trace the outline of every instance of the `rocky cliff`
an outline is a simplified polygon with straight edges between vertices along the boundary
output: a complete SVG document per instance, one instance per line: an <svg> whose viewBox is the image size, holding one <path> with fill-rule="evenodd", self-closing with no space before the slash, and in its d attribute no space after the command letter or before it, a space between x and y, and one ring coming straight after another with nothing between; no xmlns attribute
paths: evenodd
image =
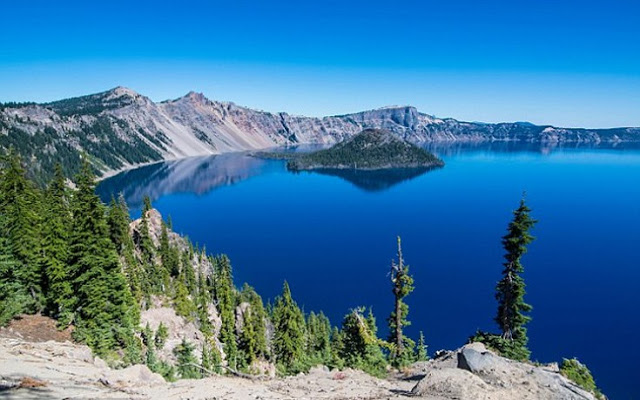
<svg viewBox="0 0 640 400"><path fill-rule="evenodd" d="M86 153L99 171L105 173L149 162L236 151L260 149L277 146L312 143L332 144L352 136L366 128L375 128L388 130L413 143L505 141L599 143L640 142L640 128L588 129L573 129L518 123L484 124L437 118L419 111L413 107L390 107L350 114L317 118L290 115L286 113L272 113L254 110L226 102L213 101L193 91L178 99L155 103L148 98L129 89L119 87L102 93L43 104L0 104L0 147L7 148L13 146L30 161L36 174L47 175L55 162L62 162L69 174L75 171L81 151Z"/></svg>

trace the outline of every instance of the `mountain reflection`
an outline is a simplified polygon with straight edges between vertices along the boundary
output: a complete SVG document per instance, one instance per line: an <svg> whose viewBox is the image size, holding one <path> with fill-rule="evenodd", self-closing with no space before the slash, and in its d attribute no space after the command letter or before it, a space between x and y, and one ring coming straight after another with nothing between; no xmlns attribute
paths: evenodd
<svg viewBox="0 0 640 400"><path fill-rule="evenodd" d="M415 178L428 172L435 168L399 168L397 169L369 170L345 169L320 169L310 171L313 173L338 177L344 179L360 189L371 192L386 190L393 186L405 181Z"/></svg>
<svg viewBox="0 0 640 400"><path fill-rule="evenodd" d="M262 173L269 162L243 154L226 154L212 156L188 158L175 161L171 161L145 166L124 172L104 180L97 186L97 191L103 201L109 201L111 197L122 193L128 205L133 209L141 208L144 197L148 195L152 201L164 195L175 193L187 193L204 194L218 187L232 185Z"/></svg>
<svg viewBox="0 0 640 400"><path fill-rule="evenodd" d="M440 156L456 156L464 153L477 152L500 153L519 153L524 152L544 154L550 154L555 151L572 150L628 150L637 151L640 147L640 143L624 142L603 142L599 143L587 142L538 142L516 141L497 141L489 142L485 141L473 142L466 142L452 141L450 142L437 142L425 143L421 146L431 152Z"/></svg>

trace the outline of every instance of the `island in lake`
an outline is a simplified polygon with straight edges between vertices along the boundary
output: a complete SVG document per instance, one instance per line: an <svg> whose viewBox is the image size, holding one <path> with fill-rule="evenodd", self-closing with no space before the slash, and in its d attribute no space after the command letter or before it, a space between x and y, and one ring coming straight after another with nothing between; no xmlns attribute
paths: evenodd
<svg viewBox="0 0 640 400"><path fill-rule="evenodd" d="M436 168L444 166L444 162L436 156L426 150L404 140L389 131L377 129L366 129L356 135L337 144L330 148L304 154L295 153L287 154L288 161L287 168L292 171L338 169L375 170L405 168Z"/></svg>

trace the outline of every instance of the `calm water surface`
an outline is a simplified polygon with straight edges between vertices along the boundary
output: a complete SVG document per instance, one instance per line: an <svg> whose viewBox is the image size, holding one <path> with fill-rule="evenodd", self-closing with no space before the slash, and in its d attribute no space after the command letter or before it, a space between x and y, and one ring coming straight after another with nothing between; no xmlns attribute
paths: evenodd
<svg viewBox="0 0 640 400"><path fill-rule="evenodd" d="M214 253L228 253L233 263L236 285L249 281L265 299L276 297L285 279L290 283L295 298L307 311L323 310L336 325L351 308L361 305L372 306L381 328L393 305L388 272L390 261L395 256L395 236L402 235L404 252L417 286L409 298L411 326L407 333L416 339L422 329L432 352L442 348L454 349L478 329L496 330L492 320L495 312L494 287L500 277L502 254L500 239L524 190L538 224L533 234L537 237L524 259L528 302L534 306L529 332L533 359L547 362L575 356L590 366L600 387L613 399L640 399L637 334L640 328L640 253L640 150L611 149L544 149L534 146L494 146L434 148L447 162L443 169L420 173L397 171L385 175L288 173L282 161L261 160L238 154L190 159L144 167L106 180L98 187L105 201L114 193L123 192L135 216L139 216L142 197L149 193L157 209L173 218L174 228Z"/></svg>

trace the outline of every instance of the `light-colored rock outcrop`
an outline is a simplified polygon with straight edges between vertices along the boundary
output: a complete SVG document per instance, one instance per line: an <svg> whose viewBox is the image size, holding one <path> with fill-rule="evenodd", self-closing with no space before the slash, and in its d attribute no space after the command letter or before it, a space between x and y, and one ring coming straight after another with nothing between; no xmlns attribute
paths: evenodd
<svg viewBox="0 0 640 400"><path fill-rule="evenodd" d="M503 359L475 345L467 352L464 348L438 359L416 364L404 374L383 379L375 378L356 370L331 371L325 367L315 367L308 373L291 377L254 380L224 376L216 376L199 380L183 380L173 383L166 383L158 375L139 365L112 371L101 360L87 357L88 348L76 344L55 342L32 343L21 340L0 337L0 385L4 388L0 395L7 399L67 398L142 399L222 399L229 400L262 399L266 400L285 399L398 399L417 398L431 400L595 400L592 395L583 391L556 372L549 369ZM462 354L468 365L477 362L478 374L463 368L458 368L458 354Z"/></svg>

